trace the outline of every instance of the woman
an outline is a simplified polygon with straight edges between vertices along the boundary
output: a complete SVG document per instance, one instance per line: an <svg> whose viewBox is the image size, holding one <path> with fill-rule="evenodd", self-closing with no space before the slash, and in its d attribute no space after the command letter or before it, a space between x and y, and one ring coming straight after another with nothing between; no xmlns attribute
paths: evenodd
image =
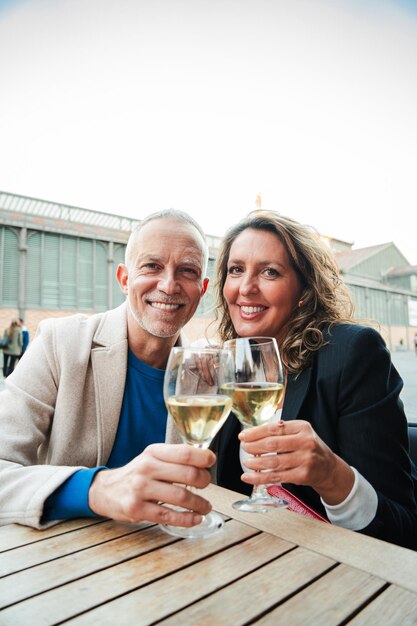
<svg viewBox="0 0 417 626"><path fill-rule="evenodd" d="M277 340L286 374L286 384L282 415L285 424L268 424L240 432L240 425L233 415L220 432L218 448L218 484L245 493L258 483L280 483L333 523L417 550L417 473L408 456L407 423L399 396L403 382L391 362L389 353L381 336L374 329L356 324L353 319L353 305L347 288L341 281L336 263L316 232L274 212L257 211L232 228L225 236L219 256L217 282L219 331L223 341L238 336L274 336ZM245 452L255 456L244 461L250 471L243 474L239 461L239 439Z"/></svg>
<svg viewBox="0 0 417 626"><path fill-rule="evenodd" d="M7 336L8 340L7 346L3 350L4 357L3 366L3 375L6 377L13 372L16 362L21 355L22 347L22 333L19 321L14 319L4 333L4 337Z"/></svg>

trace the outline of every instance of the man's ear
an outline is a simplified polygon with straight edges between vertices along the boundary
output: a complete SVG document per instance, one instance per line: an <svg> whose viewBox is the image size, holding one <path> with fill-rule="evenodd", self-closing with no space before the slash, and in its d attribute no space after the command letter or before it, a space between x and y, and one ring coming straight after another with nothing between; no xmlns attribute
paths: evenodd
<svg viewBox="0 0 417 626"><path fill-rule="evenodd" d="M209 278L205 278L203 282L202 291L201 295L203 295L205 294L208 287L209 282Z"/></svg>
<svg viewBox="0 0 417 626"><path fill-rule="evenodd" d="M122 263L118 265L116 275L117 280L121 288L122 292L126 295L128 294L128 270L126 265Z"/></svg>

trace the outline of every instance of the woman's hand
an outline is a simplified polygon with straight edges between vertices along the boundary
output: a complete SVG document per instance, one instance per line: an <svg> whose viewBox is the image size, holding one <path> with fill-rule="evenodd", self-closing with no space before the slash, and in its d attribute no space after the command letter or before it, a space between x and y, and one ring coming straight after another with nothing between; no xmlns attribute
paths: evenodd
<svg viewBox="0 0 417 626"><path fill-rule="evenodd" d="M209 450L197 449L185 444L154 444L149 446L138 456L124 466L116 469L99 471L95 476L89 491L89 507L98 515L124 522L148 521L173 525L190 527L201 522L202 516L210 512L211 506L208 501L187 489L185 485L203 488L210 483L210 475L207 469L214 464L216 458L213 452ZM189 511L183 512L175 511L164 504L182 507Z"/></svg>
<svg viewBox="0 0 417 626"><path fill-rule="evenodd" d="M245 465L256 473L243 473L242 481L251 484L292 483L298 485L304 485L312 487L323 499L328 505L335 505L340 503L349 495L354 483L354 473L350 466L333 452L318 436L308 422L300 420L282 421L243 430L239 435L244 450L251 455L262 455L245 458Z"/></svg>

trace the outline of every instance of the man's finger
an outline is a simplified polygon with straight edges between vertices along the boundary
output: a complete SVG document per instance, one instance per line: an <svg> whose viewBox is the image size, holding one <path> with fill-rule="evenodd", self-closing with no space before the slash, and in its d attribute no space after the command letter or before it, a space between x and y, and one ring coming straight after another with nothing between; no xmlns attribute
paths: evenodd
<svg viewBox="0 0 417 626"><path fill-rule="evenodd" d="M201 468L205 468L210 467L216 463L216 455L210 449L205 449L195 448L187 444L152 444L146 448L143 454L148 452L158 459L170 463L190 465Z"/></svg>

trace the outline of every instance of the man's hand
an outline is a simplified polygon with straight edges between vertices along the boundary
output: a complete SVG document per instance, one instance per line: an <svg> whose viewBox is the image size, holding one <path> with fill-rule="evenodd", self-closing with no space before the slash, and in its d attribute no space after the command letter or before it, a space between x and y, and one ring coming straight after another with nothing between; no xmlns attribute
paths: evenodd
<svg viewBox="0 0 417 626"><path fill-rule="evenodd" d="M207 469L215 463L216 458L213 452L209 450L197 449L185 444L154 444L149 446L138 456L125 466L116 469L99 471L92 482L89 492L89 507L98 515L125 522L146 521L188 527L201 523L201 516L209 513L212 507L207 500L186 489L186 485L203 488L210 483L210 475ZM164 504L182 507L189 510L185 512L175 511Z"/></svg>

